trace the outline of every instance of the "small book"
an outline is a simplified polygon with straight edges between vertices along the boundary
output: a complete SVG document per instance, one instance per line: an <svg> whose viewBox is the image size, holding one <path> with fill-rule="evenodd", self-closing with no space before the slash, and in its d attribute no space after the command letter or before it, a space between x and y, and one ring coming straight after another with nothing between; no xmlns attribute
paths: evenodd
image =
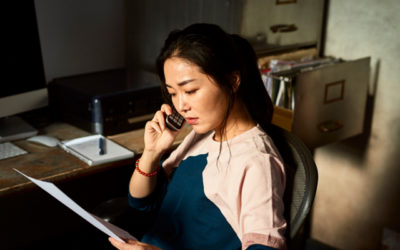
<svg viewBox="0 0 400 250"><path fill-rule="evenodd" d="M86 163L90 166L93 166L106 163L135 157L133 152L101 135L91 135L70 140L62 141L59 145L67 152L72 154L80 159Z"/></svg>

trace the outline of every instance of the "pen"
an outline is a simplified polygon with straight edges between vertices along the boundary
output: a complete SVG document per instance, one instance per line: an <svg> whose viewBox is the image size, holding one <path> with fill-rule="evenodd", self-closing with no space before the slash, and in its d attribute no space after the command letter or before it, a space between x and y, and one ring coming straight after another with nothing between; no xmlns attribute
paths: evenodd
<svg viewBox="0 0 400 250"><path fill-rule="evenodd" d="M99 155L104 155L105 154L103 142L103 138L101 136L99 139Z"/></svg>

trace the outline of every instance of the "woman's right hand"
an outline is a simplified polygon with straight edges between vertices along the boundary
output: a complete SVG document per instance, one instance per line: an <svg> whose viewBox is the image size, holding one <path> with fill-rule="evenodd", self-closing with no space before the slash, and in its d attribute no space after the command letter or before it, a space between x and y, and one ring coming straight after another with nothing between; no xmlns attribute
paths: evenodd
<svg viewBox="0 0 400 250"><path fill-rule="evenodd" d="M147 122L145 127L144 140L145 146L144 151L151 152L160 155L169 149L173 143L179 132L180 131L173 131L167 128L165 121L166 115L172 114L172 110L171 106L167 104L163 104L160 110L156 112L152 120Z"/></svg>
<svg viewBox="0 0 400 250"><path fill-rule="evenodd" d="M132 176L129 186L130 193L133 197L140 198L146 197L154 191L157 183L157 178L149 178L150 176L145 175L141 172L148 173L157 173L154 171L158 171L160 162L164 153L169 149L178 135L179 131L172 131L166 127L165 119L166 115L172 114L172 107L166 104L163 104L160 110L156 112L152 120L146 123L144 134L144 142L145 144L143 153L140 159L137 163L137 167Z"/></svg>

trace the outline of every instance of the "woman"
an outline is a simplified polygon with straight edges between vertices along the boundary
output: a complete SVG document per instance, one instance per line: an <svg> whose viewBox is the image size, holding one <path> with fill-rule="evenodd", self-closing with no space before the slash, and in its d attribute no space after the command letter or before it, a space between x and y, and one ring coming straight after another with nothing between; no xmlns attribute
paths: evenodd
<svg viewBox="0 0 400 250"><path fill-rule="evenodd" d="M158 72L169 104L165 104L145 126L145 148L130 181L130 204L135 208L148 211L155 210L158 214L152 229L144 235L140 242L131 241L125 244L110 238L111 244L120 249L280 249L285 248L284 233L286 223L283 217L283 204L282 199L285 182L283 163L272 141L266 133L271 119L273 107L261 80L254 52L246 40L236 35L229 35L216 25L206 24L194 24L181 31L171 32L157 60ZM172 105L183 116L193 129L180 145L162 164L161 169L159 163L164 155L170 148L178 133L166 128L165 117L173 112Z"/></svg>

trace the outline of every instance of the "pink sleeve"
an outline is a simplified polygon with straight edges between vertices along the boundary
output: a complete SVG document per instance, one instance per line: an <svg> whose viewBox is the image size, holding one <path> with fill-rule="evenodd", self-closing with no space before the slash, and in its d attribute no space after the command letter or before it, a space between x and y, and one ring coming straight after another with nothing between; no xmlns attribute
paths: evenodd
<svg viewBox="0 0 400 250"><path fill-rule="evenodd" d="M244 170L242 178L242 184L240 190L239 199L241 203L239 217L239 222L242 239L242 245L244 249L253 244L260 244L279 249L285 249L284 232L286 227L286 223L283 214L284 207L282 199L285 185L285 177L282 163L272 155L263 155L252 158Z"/></svg>

